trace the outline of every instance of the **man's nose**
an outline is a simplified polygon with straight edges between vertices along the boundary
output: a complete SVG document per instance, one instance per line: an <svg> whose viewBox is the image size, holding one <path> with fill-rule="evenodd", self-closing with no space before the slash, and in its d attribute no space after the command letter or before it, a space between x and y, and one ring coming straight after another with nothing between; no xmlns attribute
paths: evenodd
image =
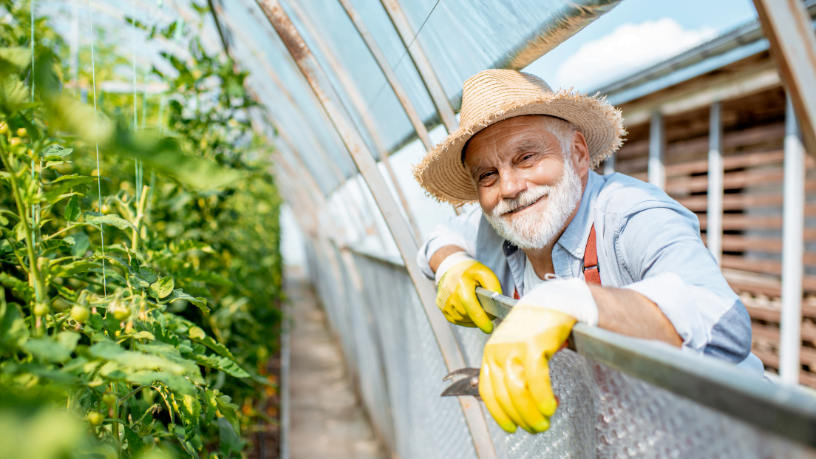
<svg viewBox="0 0 816 459"><path fill-rule="evenodd" d="M500 176L500 190L503 199L515 199L521 192L525 191L527 187L525 179L512 171L501 171Z"/></svg>

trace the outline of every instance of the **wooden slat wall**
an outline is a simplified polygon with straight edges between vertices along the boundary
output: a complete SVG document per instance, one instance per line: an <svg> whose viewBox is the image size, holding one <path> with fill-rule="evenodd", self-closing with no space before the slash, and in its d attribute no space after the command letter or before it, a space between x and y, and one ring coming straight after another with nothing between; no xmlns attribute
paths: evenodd
<svg viewBox="0 0 816 459"><path fill-rule="evenodd" d="M771 372L778 368L778 357L781 273L784 138L785 122L774 123L725 131L723 142L724 186L723 247L722 268L727 280L744 302L752 318L754 352ZM666 178L666 192L698 216L704 242L708 219L706 214L707 202L708 138L698 132L695 138L684 138L682 133L673 132L667 123ZM805 212L806 222L805 237L806 249L803 261L805 266L801 361L802 365L801 383L816 388L816 224L816 199L807 199ZM647 181L648 137L640 134L616 154L616 171ZM816 175L813 158L807 157L806 192L809 198L816 193ZM692 115L699 119L699 113Z"/></svg>

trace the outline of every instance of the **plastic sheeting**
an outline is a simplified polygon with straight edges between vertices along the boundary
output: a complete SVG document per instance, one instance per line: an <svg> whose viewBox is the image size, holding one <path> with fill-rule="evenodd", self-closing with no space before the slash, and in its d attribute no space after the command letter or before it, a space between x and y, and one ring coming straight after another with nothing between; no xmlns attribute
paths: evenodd
<svg viewBox="0 0 816 459"><path fill-rule="evenodd" d="M324 305L333 330L339 336L346 359L359 385L365 407L384 441L401 459L474 458L475 452L460 408L455 398L438 396L449 385L441 379L447 372L418 299L404 268L397 263L355 253L346 253L344 262L339 251L327 243L318 247L308 245L309 274ZM697 457L740 458L795 458L816 457L815 452L659 388L587 359L569 350L562 350L551 361L552 384L561 403L548 432L532 436L520 429L514 435L502 431L485 410L498 457L512 459L552 458L629 457L676 458ZM479 367L486 336L478 330L453 327L469 367ZM354 270L366 281L355 286Z"/></svg>

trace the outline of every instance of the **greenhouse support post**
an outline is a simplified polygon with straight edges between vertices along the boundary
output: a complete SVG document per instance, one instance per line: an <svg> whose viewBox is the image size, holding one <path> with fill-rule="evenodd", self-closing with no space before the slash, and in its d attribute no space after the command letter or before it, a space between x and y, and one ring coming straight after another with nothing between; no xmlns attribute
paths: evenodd
<svg viewBox="0 0 816 459"><path fill-rule="evenodd" d="M362 95L353 80L344 67L337 59L331 49L322 36L315 28L310 16L304 12L297 0L289 2L290 7L294 10L295 14L304 25L318 48L327 60L327 64L337 77L343 89L361 118L363 123L379 153L380 159L391 179L394 188L400 200L416 239L420 241L421 235L418 224L396 175L390 163L389 154L380 137L378 128L371 117L369 108Z"/></svg>
<svg viewBox="0 0 816 459"><path fill-rule="evenodd" d="M427 151L431 150L434 146L431 140L427 129L420 116L383 52L352 4L351 0L339 0L339 1L375 59L402 106L413 126L420 140Z"/></svg>
<svg viewBox="0 0 816 459"><path fill-rule="evenodd" d="M790 384L798 384L801 366L800 359L802 317L801 311L803 290L804 214L805 180L805 154L791 97L786 97L786 134L784 140L784 179L782 281L782 303L780 329L779 374L783 381Z"/></svg>
<svg viewBox="0 0 816 459"><path fill-rule="evenodd" d="M426 151L430 151L434 146L425 125L383 52L352 4L350 0L339 0L344 9L360 35L363 39L401 104L412 124ZM461 213L460 208L454 205L453 208L457 215ZM417 229L417 238L421 236Z"/></svg>
<svg viewBox="0 0 816 459"><path fill-rule="evenodd" d="M451 371L465 367L464 357L448 323L435 304L435 292L432 283L422 275L414 260L418 247L407 223L403 218L371 154L341 104L339 98L300 35L277 0L257 0L273 27L281 38L331 120L346 145L362 176L367 182L393 236L429 321L447 368ZM469 428L477 456L483 459L495 458L496 454L486 419L478 401L467 397L460 397L459 401Z"/></svg>
<svg viewBox="0 0 816 459"><path fill-rule="evenodd" d="M802 137L809 153L816 155L816 37L814 36L811 19L802 1L798 0L753 0L765 35L769 41L771 54L788 93L798 118Z"/></svg>
<svg viewBox="0 0 816 459"><path fill-rule="evenodd" d="M665 166L664 162L665 150L665 134L663 117L660 112L655 112L651 118L649 140L648 175L648 182L659 187L661 189L665 189Z"/></svg>
<svg viewBox="0 0 816 459"><path fill-rule="evenodd" d="M708 166L708 179L706 225L706 245L719 265L721 265L722 253L722 239L723 229L722 225L723 215L723 178L722 135L722 103L718 101L711 104L710 111Z"/></svg>
<svg viewBox="0 0 816 459"><path fill-rule="evenodd" d="M454 111L446 94L427 56L418 41L418 31L415 33L397 0L380 0L403 42L420 75L437 110L441 121L449 133L455 131L458 126Z"/></svg>

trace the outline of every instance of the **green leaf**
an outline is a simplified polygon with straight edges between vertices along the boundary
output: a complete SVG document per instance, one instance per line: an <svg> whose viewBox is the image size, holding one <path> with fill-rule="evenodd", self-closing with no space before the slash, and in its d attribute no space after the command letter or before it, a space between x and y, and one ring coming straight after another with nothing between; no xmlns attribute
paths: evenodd
<svg viewBox="0 0 816 459"><path fill-rule="evenodd" d="M127 442L127 449L132 458L133 457L141 452L145 445L140 435L135 432L130 428L124 425L124 432L125 438Z"/></svg>
<svg viewBox="0 0 816 459"><path fill-rule="evenodd" d="M139 266L139 272L140 276L148 283L153 283L158 280L158 276L155 270L148 266Z"/></svg>
<svg viewBox="0 0 816 459"><path fill-rule="evenodd" d="M177 393L190 394L195 393L195 386L188 380L182 376L165 371L147 371L143 370L128 373L125 379L132 383L142 385L151 385L157 382L165 384L168 388Z"/></svg>
<svg viewBox="0 0 816 459"><path fill-rule="evenodd" d="M85 212L85 220L87 223L98 224L106 224L111 225L123 230L130 229L134 230L138 232L138 229L128 221L115 214L100 215L95 212Z"/></svg>
<svg viewBox="0 0 816 459"><path fill-rule="evenodd" d="M157 281L150 285L150 290L151 296L158 299L162 299L170 295L173 291L174 286L174 282L172 277L159 277Z"/></svg>
<svg viewBox="0 0 816 459"><path fill-rule="evenodd" d="M71 251L72 256L77 257L83 257L86 253L90 247L90 241L89 237L86 233L82 232L78 232L64 238L63 240L72 246Z"/></svg>
<svg viewBox="0 0 816 459"><path fill-rule="evenodd" d="M79 201L78 196L74 195L70 199L67 204L65 209L64 218L68 221L74 221L78 219L81 214L81 210L79 206Z"/></svg>
<svg viewBox="0 0 816 459"><path fill-rule="evenodd" d="M235 358L231 352L223 345L219 343L209 336L205 336L204 338L198 339L191 336L191 339L196 342L200 343L206 346L214 351L220 355L229 359L235 360Z"/></svg>
<svg viewBox="0 0 816 459"><path fill-rule="evenodd" d="M207 425L211 423L214 418L218 409L217 402L217 397L215 393L211 390L205 390L201 398L204 403L204 424Z"/></svg>
<svg viewBox="0 0 816 459"><path fill-rule="evenodd" d="M56 338L48 337L36 338L30 339L23 344L22 348L40 360L57 363L63 363L68 361L80 337L78 333L72 332L64 332L57 335Z"/></svg>
<svg viewBox="0 0 816 459"><path fill-rule="evenodd" d="M15 74L29 65L32 53L30 49L25 47L5 47L0 49L0 75L5 76L9 74Z"/></svg>
<svg viewBox="0 0 816 459"><path fill-rule="evenodd" d="M240 425L238 421L237 412L239 408L236 404L232 403L230 397L226 395L218 395L216 401L218 408L218 412L225 418L226 418L233 427L236 432L240 432Z"/></svg>
<svg viewBox="0 0 816 459"><path fill-rule="evenodd" d="M50 185L57 184L54 186L45 193L45 199L52 204L58 201L62 195L67 193L72 189L95 181L95 177L79 176L63 176L53 181Z"/></svg>
<svg viewBox="0 0 816 459"><path fill-rule="evenodd" d="M233 360L222 356L206 355L197 354L195 356L196 362L203 366L214 368L223 371L232 376L239 378L244 378L249 377L249 374L241 368L239 364Z"/></svg>
<svg viewBox="0 0 816 459"><path fill-rule="evenodd" d="M169 297L169 302L174 302L178 300L184 300L188 301L196 306L203 312L207 315L210 311L207 305L207 300L202 297L194 297L186 293L181 289L176 289L172 291L172 296Z"/></svg>
<svg viewBox="0 0 816 459"><path fill-rule="evenodd" d="M217 423L219 428L220 448L221 452L228 457L233 453L239 453L244 449L246 442L241 440L233 426L226 418L218 418Z"/></svg>
<svg viewBox="0 0 816 459"><path fill-rule="evenodd" d="M0 272L0 284L12 290L16 296L27 301L33 301L34 295L34 290L28 283L16 278L5 272Z"/></svg>
<svg viewBox="0 0 816 459"><path fill-rule="evenodd" d="M48 157L48 156L65 157L73 152L73 148L65 148L58 144L52 144L47 147L43 150L42 155Z"/></svg>
<svg viewBox="0 0 816 459"><path fill-rule="evenodd" d="M10 304L5 301L3 289L0 289L0 350L7 352L12 352L19 349L29 335L29 331L25 324L22 313L17 305L12 303Z"/></svg>
<svg viewBox="0 0 816 459"><path fill-rule="evenodd" d="M56 277L70 277L75 274L87 272L94 268L101 266L97 263L91 261L80 260L72 262L66 264L62 264L51 268L52 274Z"/></svg>
<svg viewBox="0 0 816 459"><path fill-rule="evenodd" d="M195 429L199 426L201 411L201 405L195 396L191 394L174 394L173 396L175 409L182 419L185 429L185 439L191 439L195 433Z"/></svg>

